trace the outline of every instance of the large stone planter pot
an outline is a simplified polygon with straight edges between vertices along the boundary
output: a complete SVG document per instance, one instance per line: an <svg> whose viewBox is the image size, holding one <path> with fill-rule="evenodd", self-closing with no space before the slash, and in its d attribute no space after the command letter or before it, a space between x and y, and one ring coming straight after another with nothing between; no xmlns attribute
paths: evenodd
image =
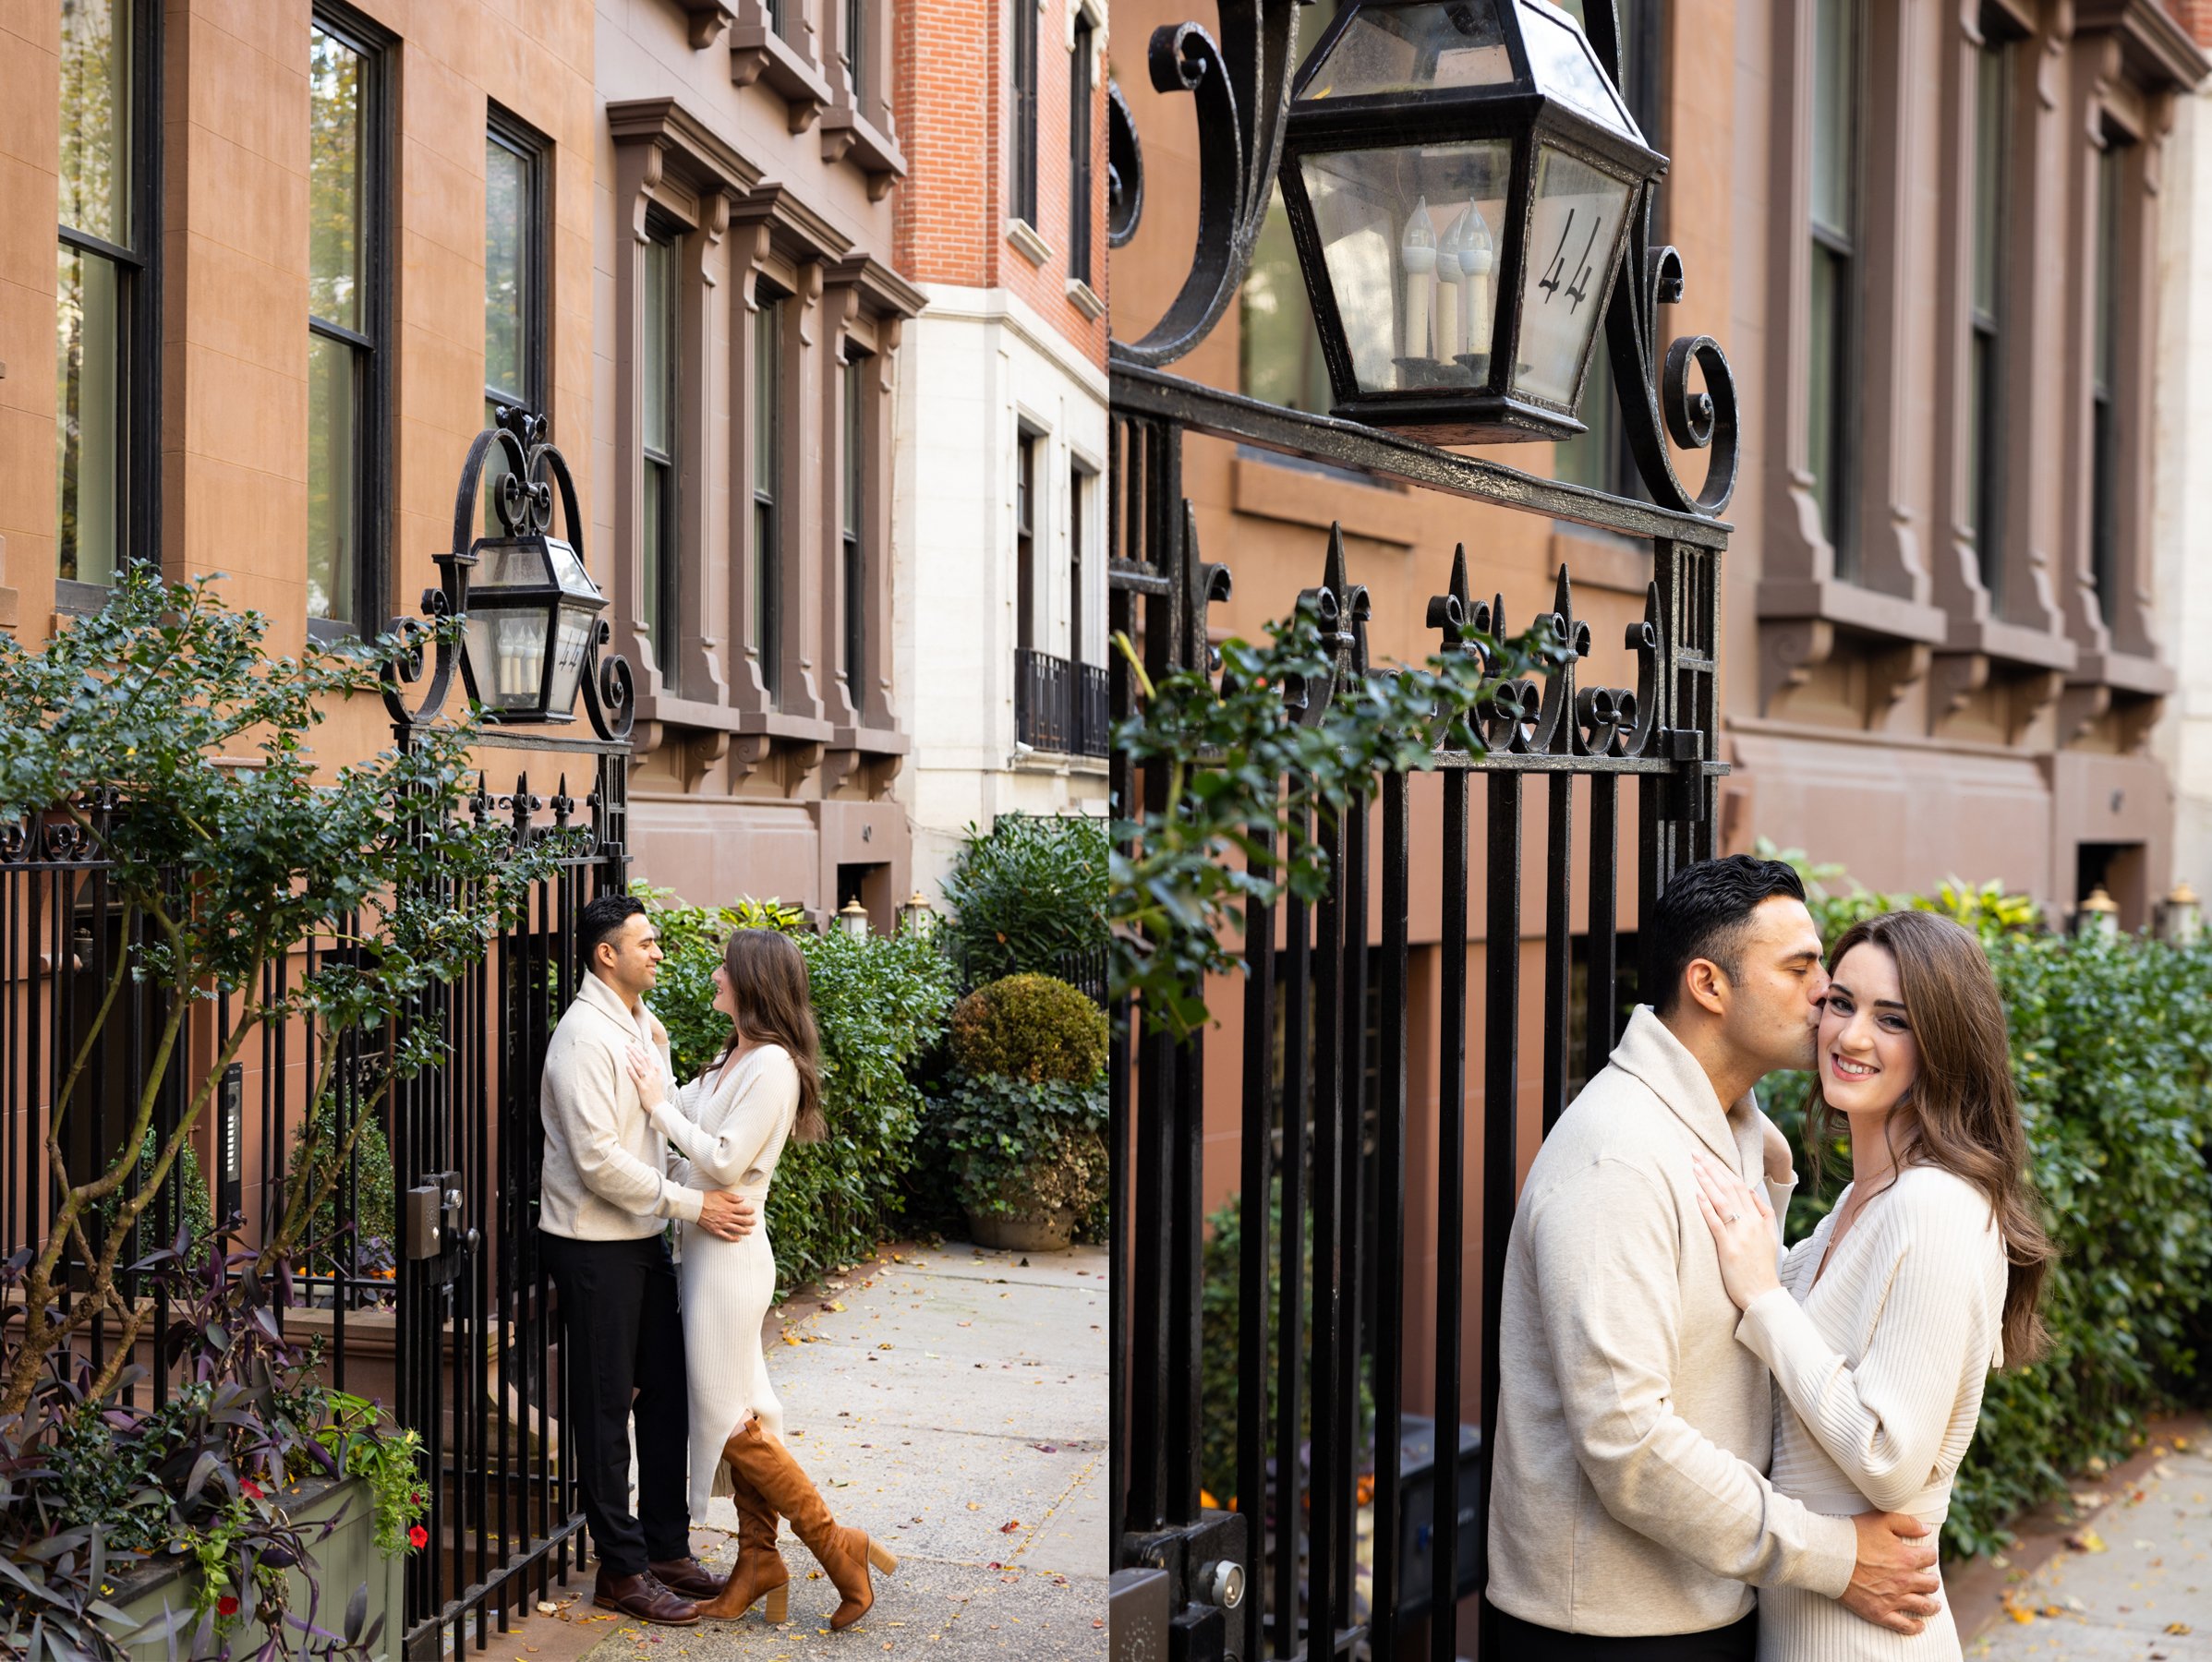
<svg viewBox="0 0 2212 1662"><path fill-rule="evenodd" d="M1077 1219L1074 1208L1061 1207L1041 1216L1022 1216L971 1210L967 1213L973 1240L984 1246L1013 1250L1058 1250L1069 1247Z"/></svg>
<svg viewBox="0 0 2212 1662"><path fill-rule="evenodd" d="M315 1525L344 1511L344 1515L329 1536L318 1540L312 1528L308 1531L320 1592L314 1617L317 1625L334 1633L342 1631L346 1608L357 1588L367 1584L369 1597L364 1631L381 1615L384 1624L369 1652L371 1662L398 1662L405 1651L405 1554L385 1558L374 1541L372 1497L366 1480L351 1478L303 1493L285 1507L294 1521ZM127 1647L133 1662L168 1662L172 1652L159 1622L164 1612L190 1608L194 1589L181 1560L155 1561L119 1580L110 1599L136 1627L153 1620L153 1635ZM249 1617L228 1635L232 1657L250 1656L266 1640L265 1629ZM305 1617L310 1594L304 1575L296 1569L288 1573L290 1612ZM287 1628L281 1640L286 1653L297 1653L305 1639L296 1629ZM189 1662L189 1627L175 1640L178 1662Z"/></svg>

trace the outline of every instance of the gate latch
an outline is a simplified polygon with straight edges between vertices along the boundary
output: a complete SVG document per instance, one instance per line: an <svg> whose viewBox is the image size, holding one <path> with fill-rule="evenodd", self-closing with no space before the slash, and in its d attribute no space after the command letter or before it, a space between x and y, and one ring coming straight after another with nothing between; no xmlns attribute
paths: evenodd
<svg viewBox="0 0 2212 1662"><path fill-rule="evenodd" d="M422 1183L405 1191L405 1257L410 1260L434 1259L452 1254L462 1243L462 1192L458 1172L429 1174Z"/></svg>

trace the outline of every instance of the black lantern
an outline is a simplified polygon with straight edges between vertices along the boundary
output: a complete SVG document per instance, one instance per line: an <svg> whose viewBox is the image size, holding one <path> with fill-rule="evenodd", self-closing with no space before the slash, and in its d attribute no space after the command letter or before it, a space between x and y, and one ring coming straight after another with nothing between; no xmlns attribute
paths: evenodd
<svg viewBox="0 0 2212 1662"><path fill-rule="evenodd" d="M490 716L504 721L570 722L581 676L605 601L572 545L539 532L513 536L479 538L474 543L466 592L462 664L470 692Z"/></svg>
<svg viewBox="0 0 2212 1662"><path fill-rule="evenodd" d="M1577 21L1548 0L1354 0L1325 32L1298 75L1287 120L1280 180L1331 378L1336 416L1402 429L1442 443L1568 439L1585 430L1575 414L1629 222L1644 184L1664 172L1665 159L1650 149Z"/></svg>

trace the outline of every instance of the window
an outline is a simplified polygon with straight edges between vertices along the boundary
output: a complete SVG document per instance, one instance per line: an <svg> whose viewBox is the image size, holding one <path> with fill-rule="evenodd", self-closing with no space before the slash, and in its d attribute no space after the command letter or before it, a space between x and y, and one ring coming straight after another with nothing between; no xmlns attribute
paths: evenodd
<svg viewBox="0 0 2212 1662"><path fill-rule="evenodd" d="M1083 574L1084 559L1084 512L1087 506L1086 476L1079 464L1070 467L1068 496L1069 535L1070 618L1068 656L1071 664L1083 662L1084 652Z"/></svg>
<svg viewBox="0 0 2212 1662"><path fill-rule="evenodd" d="M1009 0L1012 9L1012 155L1011 206L1014 216L1034 227L1037 220L1037 121L1038 34L1036 0Z"/></svg>
<svg viewBox="0 0 2212 1662"><path fill-rule="evenodd" d="M1972 514L1980 580L1995 604L2001 604L2003 572L2001 508L2003 407L2000 338L2002 247L2005 226L2003 183L2013 53L2012 42L1990 41L1976 53L1970 355L1969 510Z"/></svg>
<svg viewBox="0 0 2212 1662"><path fill-rule="evenodd" d="M386 404L381 342L386 326L383 107L381 41L319 9L310 30L308 535L307 571L308 618L345 632L377 620L369 615L383 591L381 563Z"/></svg>
<svg viewBox="0 0 2212 1662"><path fill-rule="evenodd" d="M1092 276L1093 165L1094 102L1092 75L1094 30L1087 15L1075 24L1073 47L1070 56L1070 276L1088 283Z"/></svg>
<svg viewBox="0 0 2212 1662"><path fill-rule="evenodd" d="M1035 616L1036 590L1034 505L1038 440L1036 435L1024 431L1019 436L1015 484L1017 648L1023 650L1035 650Z"/></svg>
<svg viewBox="0 0 2212 1662"><path fill-rule="evenodd" d="M2123 148L2118 139L2109 136L2096 163L2097 217L2092 392L2091 572L2101 612L2109 624L2112 620L2117 595L2120 495L2118 401L2120 313L2122 295L2121 246L2124 178Z"/></svg>
<svg viewBox="0 0 2212 1662"><path fill-rule="evenodd" d="M780 524L778 506L782 482L782 400L784 382L784 295L756 278L757 302L754 328L755 369L753 570L748 645L755 656L765 691L771 705L780 697Z"/></svg>
<svg viewBox="0 0 2212 1662"><path fill-rule="evenodd" d="M865 0L844 0L843 18L843 35L852 102L856 111L866 110L867 104L869 64L867 51L868 7Z"/></svg>
<svg viewBox="0 0 2212 1662"><path fill-rule="evenodd" d="M56 443L57 576L65 584L110 585L121 561L155 555L153 468L159 461L153 423L158 316L151 253L157 247L158 54L152 30L157 9L135 0L61 0L59 95L60 134L56 335ZM97 605L97 597L64 591L62 602Z"/></svg>
<svg viewBox="0 0 2212 1662"><path fill-rule="evenodd" d="M496 108L486 137L485 329L485 425L494 426L500 406L544 411L544 140ZM504 450L494 448L488 462L483 481L485 533L495 534L498 523L491 507L499 478L506 470Z"/></svg>
<svg viewBox="0 0 2212 1662"><path fill-rule="evenodd" d="M841 537L845 677L848 698L857 717L866 710L866 576L864 531L866 427L864 419L864 356L848 345L848 359L842 368L843 424L842 534Z"/></svg>
<svg viewBox="0 0 2212 1662"><path fill-rule="evenodd" d="M1816 0L1813 66L1810 339L1807 385L1808 461L1824 533L1835 551L1838 575L1852 575L1849 467L1850 379L1855 286L1855 161L1860 0Z"/></svg>
<svg viewBox="0 0 2212 1662"><path fill-rule="evenodd" d="M676 464L679 354L676 242L666 233L650 234L643 250L643 351L641 429L643 456L640 632L651 640L664 685L673 688L676 678L676 611L679 590Z"/></svg>

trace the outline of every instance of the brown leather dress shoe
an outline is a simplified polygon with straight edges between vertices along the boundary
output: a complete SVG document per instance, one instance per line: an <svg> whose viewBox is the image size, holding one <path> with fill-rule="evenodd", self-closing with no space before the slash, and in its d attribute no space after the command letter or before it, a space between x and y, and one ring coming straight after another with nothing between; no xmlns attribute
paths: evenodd
<svg viewBox="0 0 2212 1662"><path fill-rule="evenodd" d="M713 1598L722 1591L725 1579L716 1575L693 1556L674 1560L656 1561L650 1564L648 1572L666 1588L684 1599L695 1602Z"/></svg>
<svg viewBox="0 0 2212 1662"><path fill-rule="evenodd" d="M679 1626L695 1625L699 1620L695 1604L672 1593L649 1572L623 1576L609 1575L603 1568L598 1574L593 1603L598 1608L613 1610L638 1620L656 1625Z"/></svg>

